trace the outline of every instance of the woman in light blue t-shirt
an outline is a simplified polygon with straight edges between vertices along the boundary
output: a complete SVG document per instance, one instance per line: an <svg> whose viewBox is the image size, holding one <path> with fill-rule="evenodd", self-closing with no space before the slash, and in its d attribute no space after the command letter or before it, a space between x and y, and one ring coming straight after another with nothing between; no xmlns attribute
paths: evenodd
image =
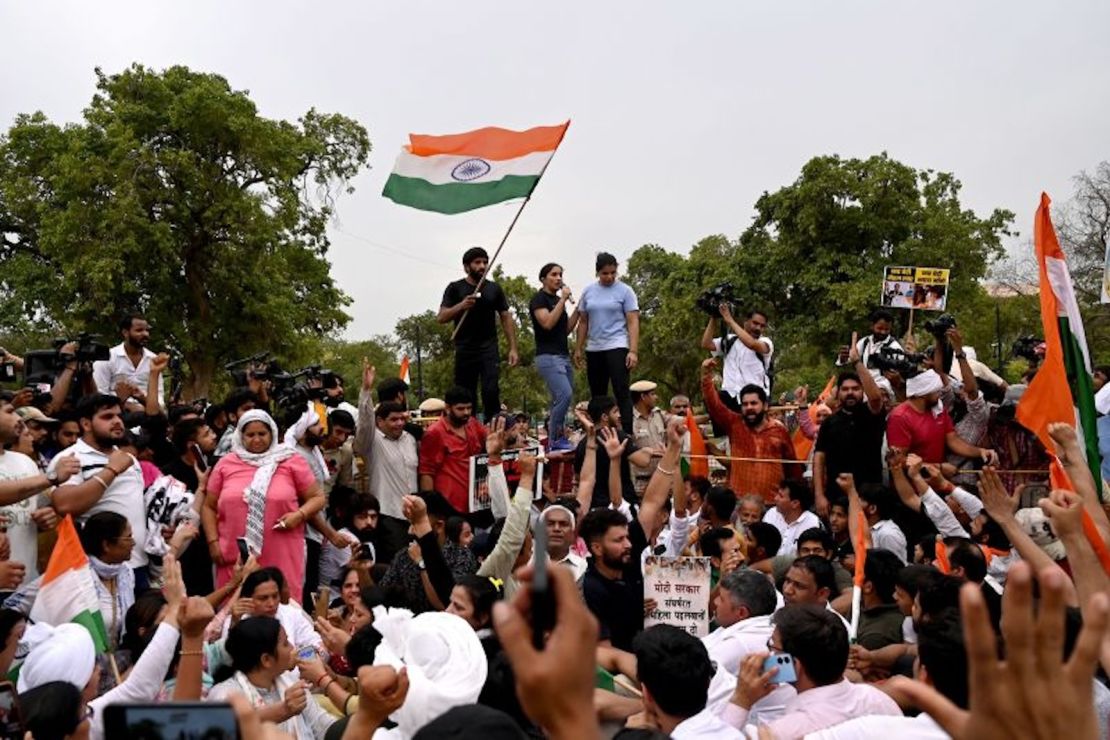
<svg viewBox="0 0 1110 740"><path fill-rule="evenodd" d="M630 372L638 365L639 311L637 297L632 289L617 279L617 260L613 255L603 252L598 254L596 262L597 282L586 287L579 301L579 320L575 353L575 362L580 368L583 364L583 349L585 353L584 363L592 397L609 395L609 385L620 410L622 427L630 434L632 422L632 407L629 389Z"/></svg>

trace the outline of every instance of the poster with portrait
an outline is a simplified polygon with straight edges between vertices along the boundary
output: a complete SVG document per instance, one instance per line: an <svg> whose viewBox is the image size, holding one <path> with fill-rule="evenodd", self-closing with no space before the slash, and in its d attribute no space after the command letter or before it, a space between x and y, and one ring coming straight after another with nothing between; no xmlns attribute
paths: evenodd
<svg viewBox="0 0 1110 740"><path fill-rule="evenodd" d="M880 303L884 307L922 310L945 311L949 284L950 270L945 268L898 266L889 266L884 269L884 275Z"/></svg>
<svg viewBox="0 0 1110 740"><path fill-rule="evenodd" d="M488 479L488 454L483 453L469 457L469 513L491 509ZM522 452L530 452L538 458L535 475L533 499L538 499L542 495L544 470L540 446L531 446L523 448L502 451L501 455L502 463L509 486L509 498L514 495L520 476L516 461Z"/></svg>
<svg viewBox="0 0 1110 740"><path fill-rule="evenodd" d="M655 602L655 608L645 616L645 628L658 624L667 624L678 627L697 637L703 637L709 633L709 604L711 576L711 563L708 557L673 557L647 556L644 567L644 597Z"/></svg>

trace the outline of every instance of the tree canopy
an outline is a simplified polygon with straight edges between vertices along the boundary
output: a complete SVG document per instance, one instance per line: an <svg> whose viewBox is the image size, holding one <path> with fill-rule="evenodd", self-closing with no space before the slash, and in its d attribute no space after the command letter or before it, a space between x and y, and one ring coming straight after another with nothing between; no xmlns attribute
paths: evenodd
<svg viewBox="0 0 1110 740"><path fill-rule="evenodd" d="M233 90L225 78L176 66L159 73L137 64L113 76L97 70L97 91L79 124L59 126L40 113L20 115L0 143L0 312L11 331L26 322L61 333L94 330L114 340L116 320L129 311L140 311L185 359L191 371L192 393L205 396L219 362L267 348L293 356L308 343L337 332L350 320L343 308L350 302L329 275L327 224L337 197L366 162L371 145L364 127L347 117L310 110L295 123L262 117L246 91Z"/></svg>

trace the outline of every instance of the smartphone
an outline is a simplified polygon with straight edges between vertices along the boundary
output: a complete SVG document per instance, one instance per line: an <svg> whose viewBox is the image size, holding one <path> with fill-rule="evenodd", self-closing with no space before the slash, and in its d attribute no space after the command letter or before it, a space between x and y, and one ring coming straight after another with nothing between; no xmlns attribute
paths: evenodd
<svg viewBox="0 0 1110 740"><path fill-rule="evenodd" d="M22 740L25 734L15 688L11 682L3 680L0 684L0 738L6 740L10 738Z"/></svg>
<svg viewBox="0 0 1110 740"><path fill-rule="evenodd" d="M206 702L167 702L163 703L127 703L113 704L104 708L104 728L106 737L117 738L141 737L158 740L173 740L190 737L203 738L207 740L236 740L240 737L236 716L230 704Z"/></svg>
<svg viewBox="0 0 1110 740"><path fill-rule="evenodd" d="M249 550L246 538L241 537L236 540L239 552L240 559L240 563L245 563L249 558Z"/></svg>
<svg viewBox="0 0 1110 740"><path fill-rule="evenodd" d="M194 443L191 446L197 468L202 472L207 472L209 467L206 457L198 444Z"/></svg>
<svg viewBox="0 0 1110 740"><path fill-rule="evenodd" d="M531 584L531 621L533 644L538 651L543 648L545 634L555 627L555 598L548 571L547 535L546 526L541 520L534 529L533 546L533 578Z"/></svg>
<svg viewBox="0 0 1110 740"><path fill-rule="evenodd" d="M777 673L770 678L770 682L776 684L789 683L797 680L793 659L791 655L786 653L772 653L765 661L763 665L763 673L769 672L772 668L778 668Z"/></svg>
<svg viewBox="0 0 1110 740"><path fill-rule="evenodd" d="M374 561L376 558L375 550L372 543L368 542L363 542L356 548L353 557L354 560L369 561Z"/></svg>

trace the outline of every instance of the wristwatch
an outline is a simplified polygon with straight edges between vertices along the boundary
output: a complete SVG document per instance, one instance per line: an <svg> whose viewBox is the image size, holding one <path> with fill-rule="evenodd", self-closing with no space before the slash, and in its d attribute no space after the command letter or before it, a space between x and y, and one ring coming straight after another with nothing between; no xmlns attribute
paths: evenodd
<svg viewBox="0 0 1110 740"><path fill-rule="evenodd" d="M45 475L47 480L50 485L54 486L58 486L58 474L56 470L49 470Z"/></svg>
<svg viewBox="0 0 1110 740"><path fill-rule="evenodd" d="M959 352L955 353L954 352L954 357L958 359L966 359L966 353L962 351Z"/></svg>
<svg viewBox="0 0 1110 740"><path fill-rule="evenodd" d="M417 561L417 565L420 570L423 571L425 570L425 562L422 558L421 560Z"/></svg>

